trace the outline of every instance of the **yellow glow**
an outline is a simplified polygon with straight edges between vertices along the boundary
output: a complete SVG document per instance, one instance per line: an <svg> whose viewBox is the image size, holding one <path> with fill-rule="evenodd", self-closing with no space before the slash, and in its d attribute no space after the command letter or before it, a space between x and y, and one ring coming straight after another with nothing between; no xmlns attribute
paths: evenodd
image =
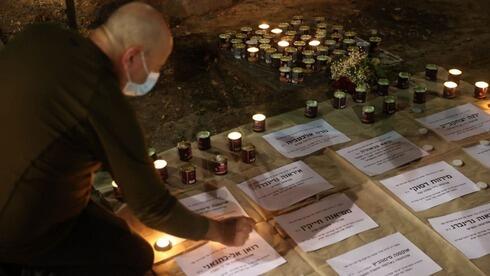
<svg viewBox="0 0 490 276"><path fill-rule="evenodd" d="M164 160L160 160L162 159L154 161L154 165L155 169L161 169L166 167L167 166L167 162Z"/></svg>
<svg viewBox="0 0 490 276"><path fill-rule="evenodd" d="M251 53L255 53L259 51L260 50L256 47L251 47L246 50Z"/></svg>
<svg viewBox="0 0 490 276"><path fill-rule="evenodd" d="M114 181L112 181L111 185L113 186L111 187L118 188L118 186L116 182Z"/></svg>
<svg viewBox="0 0 490 276"><path fill-rule="evenodd" d="M228 134L228 139L232 140L236 140L241 138L242 137L241 133L237 132L232 132Z"/></svg>
<svg viewBox="0 0 490 276"><path fill-rule="evenodd" d="M267 117L263 114L257 114L253 115L252 119L255 121L264 121L266 118Z"/></svg>
<svg viewBox="0 0 490 276"><path fill-rule="evenodd" d="M282 29L278 28L275 28L271 30L271 34L272 33L277 35L282 33L283 32Z"/></svg>
<svg viewBox="0 0 490 276"><path fill-rule="evenodd" d="M315 46L315 47L320 45L320 41L316 40L313 40L309 42L310 47L311 46Z"/></svg>
<svg viewBox="0 0 490 276"><path fill-rule="evenodd" d="M172 244L170 240L165 237L162 237L158 239L155 244L155 249L159 251L163 251L170 250L172 246Z"/></svg>
<svg viewBox="0 0 490 276"><path fill-rule="evenodd" d="M278 42L278 46L283 47L287 47L289 46L289 42L284 40L282 40Z"/></svg>
<svg viewBox="0 0 490 276"><path fill-rule="evenodd" d="M449 72L449 74L454 75L461 75L462 73L462 71L458 69L450 69Z"/></svg>
<svg viewBox="0 0 490 276"><path fill-rule="evenodd" d="M449 81L448 81L444 83L444 86L447 88L456 88L458 86L455 82Z"/></svg>
<svg viewBox="0 0 490 276"><path fill-rule="evenodd" d="M476 81L475 86L482 89L487 88L488 88L489 84L485 82L481 81L478 82L477 83Z"/></svg>
<svg viewBox="0 0 490 276"><path fill-rule="evenodd" d="M265 23L261 24L258 26L258 27L263 30L265 30L269 29L270 25L269 25Z"/></svg>

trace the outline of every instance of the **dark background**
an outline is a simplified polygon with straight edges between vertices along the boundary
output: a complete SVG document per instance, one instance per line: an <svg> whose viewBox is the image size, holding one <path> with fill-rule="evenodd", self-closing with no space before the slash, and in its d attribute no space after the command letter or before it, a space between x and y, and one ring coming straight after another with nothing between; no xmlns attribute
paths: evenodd
<svg viewBox="0 0 490 276"><path fill-rule="evenodd" d="M257 112L264 112L270 116L303 106L307 98L326 99L327 82L294 87L281 85L270 73L257 71L255 67L239 66L228 60L220 58L216 46L216 36L225 29L236 29L245 25L255 26L262 21L277 23L290 20L293 15L301 14L306 17L326 16L328 22L341 24L362 34L373 28L379 30L384 40L382 47L404 59L403 69L413 72L422 71L426 63L435 63L444 67L458 67L464 71L464 79L468 81L489 80L490 64L490 34L489 21L490 0L463 1L447 0L352 0L282 0L157 0L148 2L161 11L170 23L175 37L175 48L170 60L163 70L161 79L155 90L146 96L131 100L140 120L149 143L161 151L174 146L182 139L194 140L195 133L200 130L208 130L215 134L251 121L250 116ZM28 23L52 21L68 25L65 0L0 0L0 39L5 43ZM79 31L84 34L104 20L107 14L119 4L128 1L90 0L86 1L72 1L75 7L67 12L75 17Z"/></svg>

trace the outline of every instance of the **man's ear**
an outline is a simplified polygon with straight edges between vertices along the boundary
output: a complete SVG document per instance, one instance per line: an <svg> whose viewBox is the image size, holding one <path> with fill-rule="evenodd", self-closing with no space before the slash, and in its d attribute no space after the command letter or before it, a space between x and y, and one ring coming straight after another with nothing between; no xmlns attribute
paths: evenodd
<svg viewBox="0 0 490 276"><path fill-rule="evenodd" d="M133 46L135 47L130 47L124 51L121 57L121 62L124 68L124 69L128 70L131 67L140 63L141 63L141 59L137 58L141 53L143 49L142 47L138 46Z"/></svg>

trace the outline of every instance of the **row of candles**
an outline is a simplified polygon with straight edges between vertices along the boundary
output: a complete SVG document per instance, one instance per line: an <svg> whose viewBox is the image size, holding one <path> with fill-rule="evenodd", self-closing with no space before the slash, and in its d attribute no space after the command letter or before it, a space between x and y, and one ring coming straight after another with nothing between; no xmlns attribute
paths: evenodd
<svg viewBox="0 0 490 276"><path fill-rule="evenodd" d="M305 74L309 74L315 72L326 71L331 62L342 57L356 49L360 49L371 54L376 52L382 40L377 34L377 30L371 30L371 36L368 42L355 40L357 33L350 31L344 32L343 25L332 25L330 29L330 35L328 39L328 25L323 17L314 18L316 25L314 32L310 26L304 24L303 16L295 16L291 22L278 24L277 28L270 29L271 25L264 23L259 25L255 33L252 27L242 27L239 32L229 31L219 35L220 43L220 48L232 51L234 58L239 59L247 59L250 63L263 62L279 70L279 81L297 84L303 82Z"/></svg>

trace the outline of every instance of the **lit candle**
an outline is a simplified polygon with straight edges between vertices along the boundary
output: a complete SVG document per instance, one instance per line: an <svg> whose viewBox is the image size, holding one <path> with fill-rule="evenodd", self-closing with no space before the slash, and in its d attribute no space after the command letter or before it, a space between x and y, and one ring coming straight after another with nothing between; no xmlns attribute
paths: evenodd
<svg viewBox="0 0 490 276"><path fill-rule="evenodd" d="M457 93L457 87L458 87L457 83L456 83L452 81L448 81L444 83L443 97L448 98L448 99L455 98Z"/></svg>
<svg viewBox="0 0 490 276"><path fill-rule="evenodd" d="M277 43L277 44L279 48L278 50L283 53L285 49L285 48L289 46L289 42L284 40L282 40Z"/></svg>
<svg viewBox="0 0 490 276"><path fill-rule="evenodd" d="M270 28L270 25L266 24L267 23L263 23L258 26L259 28L260 29L266 31Z"/></svg>
<svg viewBox="0 0 490 276"><path fill-rule="evenodd" d="M256 62L258 59L258 55L259 49L256 47L251 47L247 49L248 57L248 61L251 62Z"/></svg>
<svg viewBox="0 0 490 276"><path fill-rule="evenodd" d="M488 87L489 86L487 82L479 81L480 82L476 82L475 85L474 97L478 99L482 99L486 98Z"/></svg>
<svg viewBox="0 0 490 276"><path fill-rule="evenodd" d="M111 186L112 186L115 198L119 200L122 200L122 191L119 187L115 181L112 181Z"/></svg>
<svg viewBox="0 0 490 276"><path fill-rule="evenodd" d="M237 152L238 152L241 150L242 138L242 134L238 132L233 132L229 133L227 137L228 137L229 147L230 151Z"/></svg>
<svg viewBox="0 0 490 276"><path fill-rule="evenodd" d="M315 39L313 40L311 40L308 44L310 47L310 49L316 51L318 46L320 45L320 41Z"/></svg>
<svg viewBox="0 0 490 276"><path fill-rule="evenodd" d="M447 72L449 73L448 77L448 81L450 81L456 83L458 86L461 78L462 72L462 71L458 69L451 69Z"/></svg>
<svg viewBox="0 0 490 276"><path fill-rule="evenodd" d="M154 166L155 168L158 172L162 180L164 180L168 179L167 162L164 160L160 160L162 159L154 161Z"/></svg>
<svg viewBox="0 0 490 276"><path fill-rule="evenodd" d="M170 240L162 237L163 238L160 238L156 241L154 246L155 250L160 251L167 251L171 249L172 248L172 244Z"/></svg>
<svg viewBox="0 0 490 276"><path fill-rule="evenodd" d="M279 28L275 28L271 30L271 33L278 36L278 35L282 34L283 30Z"/></svg>
<svg viewBox="0 0 490 276"><path fill-rule="evenodd" d="M253 131L257 132L261 132L265 131L265 124L266 116L263 114L256 114L252 116L253 121Z"/></svg>

